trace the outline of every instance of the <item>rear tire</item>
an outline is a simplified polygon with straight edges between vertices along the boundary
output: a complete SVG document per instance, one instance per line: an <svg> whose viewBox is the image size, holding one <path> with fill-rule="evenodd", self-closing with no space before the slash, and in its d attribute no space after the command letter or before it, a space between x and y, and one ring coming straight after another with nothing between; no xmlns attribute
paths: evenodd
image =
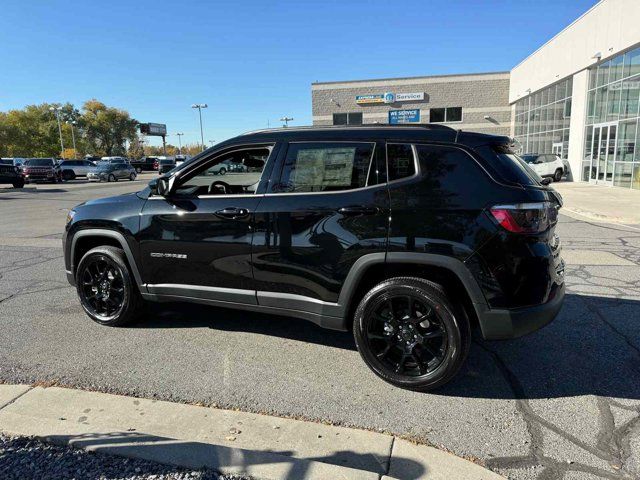
<svg viewBox="0 0 640 480"><path fill-rule="evenodd" d="M419 391L433 390L445 384L455 376L464 362L469 351L471 336L469 322L462 308L456 307L440 285L424 279L415 277L395 277L378 284L364 296L355 312L353 329L357 347L364 361L375 374L387 382L401 388Z"/></svg>
<svg viewBox="0 0 640 480"><path fill-rule="evenodd" d="M557 169L554 174L553 179L554 182L560 182L562 178L563 172L563 170L561 169Z"/></svg>
<svg viewBox="0 0 640 480"><path fill-rule="evenodd" d="M223 175L222 176L226 174L226 170L225 168L221 168L219 172L219 175Z"/></svg>
<svg viewBox="0 0 640 480"><path fill-rule="evenodd" d="M15 188L23 188L25 184L25 181L23 180L19 181L17 181L12 183L12 186Z"/></svg>
<svg viewBox="0 0 640 480"><path fill-rule="evenodd" d="M131 173L129 177L130 182L131 181L134 181L136 179L136 175L135 173Z"/></svg>
<svg viewBox="0 0 640 480"><path fill-rule="evenodd" d="M101 325L110 326L121 326L132 322L140 317L144 308L144 301L140 294L126 262L126 257L123 250L112 246L101 246L92 249L85 254L79 262L75 275L77 292L84 310L90 318Z"/></svg>
<svg viewBox="0 0 640 480"><path fill-rule="evenodd" d="M71 170L64 170L62 176L63 174L63 178L68 181L70 180L74 180L76 177L75 172Z"/></svg>
<svg viewBox="0 0 640 480"><path fill-rule="evenodd" d="M108 182L113 182L117 181L117 177L116 179L115 175L111 174L108 177Z"/></svg>
<svg viewBox="0 0 640 480"><path fill-rule="evenodd" d="M139 174L143 171L142 170L141 167L136 167L136 173Z"/></svg>

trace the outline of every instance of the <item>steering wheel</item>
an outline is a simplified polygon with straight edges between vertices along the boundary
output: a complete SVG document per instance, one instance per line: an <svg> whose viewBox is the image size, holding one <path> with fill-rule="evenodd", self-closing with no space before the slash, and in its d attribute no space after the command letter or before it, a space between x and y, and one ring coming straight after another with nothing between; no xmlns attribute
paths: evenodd
<svg viewBox="0 0 640 480"><path fill-rule="evenodd" d="M217 180L211 183L208 189L208 194L228 194L230 191L230 186L227 182Z"/></svg>

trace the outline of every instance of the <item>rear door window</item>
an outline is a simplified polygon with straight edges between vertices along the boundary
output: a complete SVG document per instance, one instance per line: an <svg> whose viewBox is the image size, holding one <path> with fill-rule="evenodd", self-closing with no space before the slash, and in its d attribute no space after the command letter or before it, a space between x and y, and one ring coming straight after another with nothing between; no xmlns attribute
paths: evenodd
<svg viewBox="0 0 640 480"><path fill-rule="evenodd" d="M372 166L372 161L375 149L375 143L328 143L293 143L289 146L283 167L279 184L274 188L278 192L297 192L301 193L339 191L360 188L367 186Z"/></svg>

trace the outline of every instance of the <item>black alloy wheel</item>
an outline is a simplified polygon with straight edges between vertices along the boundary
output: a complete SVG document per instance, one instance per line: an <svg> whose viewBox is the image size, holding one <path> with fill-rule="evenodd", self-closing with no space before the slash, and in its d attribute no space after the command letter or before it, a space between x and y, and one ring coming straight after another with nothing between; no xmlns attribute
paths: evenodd
<svg viewBox="0 0 640 480"><path fill-rule="evenodd" d="M452 305L441 286L427 280L411 277L396 277L377 285L364 297L356 311L354 323L354 334L359 351L367 364L376 374L389 383L404 388L422 391L432 390L446 383L456 374L466 357L470 342L469 324L465 316Z"/></svg>
<svg viewBox="0 0 640 480"><path fill-rule="evenodd" d="M84 311L95 321L103 325L114 326L123 325L133 320L140 314L143 302L133 281L126 263L126 258L122 250L114 247L104 246L94 248L85 254L78 266L76 273L76 289Z"/></svg>

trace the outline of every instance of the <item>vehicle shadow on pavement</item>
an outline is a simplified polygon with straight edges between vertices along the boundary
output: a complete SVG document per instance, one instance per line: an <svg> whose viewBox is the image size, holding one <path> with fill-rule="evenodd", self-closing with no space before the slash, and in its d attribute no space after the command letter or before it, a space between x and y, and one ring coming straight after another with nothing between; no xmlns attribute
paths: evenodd
<svg viewBox="0 0 640 480"><path fill-rule="evenodd" d="M151 306L150 312L144 320L135 324L131 328L174 328L178 327L191 328L210 328L215 330L245 332L272 336L350 350L356 350L355 343L351 334L343 332L324 329L310 322L301 319L221 308L185 303L175 304L169 303Z"/></svg>
<svg viewBox="0 0 640 480"><path fill-rule="evenodd" d="M590 395L628 399L640 399L640 329L640 301L584 295L567 294L562 310L556 319L541 330L520 338L506 341L484 341L476 331L468 360L458 376L449 384L433 393L452 396L507 399L543 399Z"/></svg>
<svg viewBox="0 0 640 480"><path fill-rule="evenodd" d="M191 469L201 469L206 468L226 474L244 475L260 477L279 478L283 480L298 480L306 478L318 478L318 466L311 462L316 462L368 471L381 475L386 474L389 468L389 459L377 464L377 468L365 467L371 463L367 457L363 462L361 457L371 455L348 451L338 451L328 456L304 458L293 457L295 452L272 450L253 450L193 441L180 440L137 432L108 432L46 436L43 440L59 445L68 445L100 453L134 458ZM394 468L407 473L403 480L419 478L426 473L427 468L413 460L395 456L393 460Z"/></svg>
<svg viewBox="0 0 640 480"><path fill-rule="evenodd" d="M502 341L487 341L482 339L478 329L474 329L473 340L467 361L457 376L447 385L431 393L439 395L480 398L511 399L542 399L589 395L634 399L640 399L640 328L640 301L585 295L567 294L562 310L556 319L541 330L520 338ZM304 320L188 304L165 304L152 308L148 317L132 328L146 328L207 327L215 330L247 332L278 337L343 349L356 350L351 333L326 330Z"/></svg>

